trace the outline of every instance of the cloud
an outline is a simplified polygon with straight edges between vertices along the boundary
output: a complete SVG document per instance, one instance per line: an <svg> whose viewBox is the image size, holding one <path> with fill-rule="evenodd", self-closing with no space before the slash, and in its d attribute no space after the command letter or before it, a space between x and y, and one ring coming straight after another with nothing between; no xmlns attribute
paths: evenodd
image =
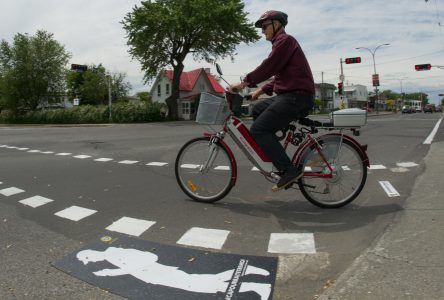
<svg viewBox="0 0 444 300"><path fill-rule="evenodd" d="M323 73L325 81L336 84L340 73L340 58L361 56L364 62L359 65L348 65L344 67L345 76L349 83L364 84L371 90L371 75L373 71L372 55L366 50L355 50L360 46L372 49L381 44L390 42L391 46L378 49L376 55L376 67L381 79L381 89L390 89L400 92L400 82L396 77L403 78L403 90L408 91L440 91L444 70L434 68L426 72L415 72L414 64L427 63L434 65L444 65L444 44L443 27L439 25L442 6L438 1L434 3L415 0L393 1L374 0L370 1L342 0L331 1L323 0L246 0L245 5L250 21L254 22L265 10L274 9L285 11L289 16L287 31L298 39L310 63L316 81L320 82ZM135 5L140 5L140 0L63 0L16 0L3 2L0 13L0 38L10 41L17 32L34 34L39 28L54 33L55 38L64 45L68 51L72 53L72 63L102 64L113 72L125 72L133 87L133 91L148 90L149 86L143 84L143 76L139 62L132 60L129 54L124 31L120 23ZM271 44L263 39L256 43L248 45L239 45L234 63L228 58L220 62L228 81L237 81L239 77L254 69L268 54L271 49ZM206 62L194 62L190 55L186 60L186 70L201 67L210 67Z"/></svg>

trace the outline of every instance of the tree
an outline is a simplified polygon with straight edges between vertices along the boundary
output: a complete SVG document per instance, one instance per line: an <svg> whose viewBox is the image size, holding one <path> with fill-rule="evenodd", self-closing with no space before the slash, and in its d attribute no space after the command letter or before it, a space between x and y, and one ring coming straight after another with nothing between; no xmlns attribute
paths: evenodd
<svg viewBox="0 0 444 300"><path fill-rule="evenodd" d="M184 67L183 63L188 54L192 53L194 60L204 60L208 62L228 56L234 58L236 45L242 42L248 43L256 41L259 37L252 24L248 22L244 8L244 3L240 0L161 0L153 1L142 1L141 6L134 7L132 12L128 13L122 22L123 27L127 32L129 51L132 57L138 59L142 65L142 69L145 73L144 78L146 83L155 77L160 70L167 66L171 66L174 71L171 96L166 100L171 118L177 119L178 115L177 99L179 98L179 89L180 77Z"/></svg>
<svg viewBox="0 0 444 300"><path fill-rule="evenodd" d="M136 93L137 98L138 96L139 101L147 103L150 103L151 102L151 98L149 92L140 92Z"/></svg>
<svg viewBox="0 0 444 300"><path fill-rule="evenodd" d="M80 103L94 105L107 104L109 95L108 96L109 72L100 64L98 65L89 65L86 72L68 71L67 76L67 86L69 98L80 98ZM112 101L124 100L131 88L130 83L125 81L127 75L123 73L118 73L111 76L111 91Z"/></svg>
<svg viewBox="0 0 444 300"><path fill-rule="evenodd" d="M1 90L0 94L3 107L11 110L15 113L36 109L39 105L59 102L63 99L65 90L65 67L70 57L70 55L63 46L53 39L53 34L40 30L33 36L18 33L14 37L13 45L2 39L0 46L0 86Z"/></svg>

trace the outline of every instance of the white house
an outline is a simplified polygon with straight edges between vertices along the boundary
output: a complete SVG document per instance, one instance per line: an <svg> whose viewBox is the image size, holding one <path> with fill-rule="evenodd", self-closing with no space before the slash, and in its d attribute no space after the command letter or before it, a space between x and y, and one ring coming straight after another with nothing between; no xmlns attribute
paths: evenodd
<svg viewBox="0 0 444 300"><path fill-rule="evenodd" d="M335 101L334 108L363 108L367 106L368 100L368 94L367 87L363 85L352 85L348 86L343 86L343 95L342 100L337 91L335 93Z"/></svg>
<svg viewBox="0 0 444 300"><path fill-rule="evenodd" d="M201 92L206 92L222 96L225 90L214 77L210 72L210 69L199 68L199 69L186 72L182 72L180 80L180 93L178 101L178 106L179 118L187 120L191 119L195 113L196 109L195 104L196 99L198 99ZM156 78L151 89L150 94L152 101L166 104L166 99L171 95L171 91L173 76L173 70L162 70Z"/></svg>

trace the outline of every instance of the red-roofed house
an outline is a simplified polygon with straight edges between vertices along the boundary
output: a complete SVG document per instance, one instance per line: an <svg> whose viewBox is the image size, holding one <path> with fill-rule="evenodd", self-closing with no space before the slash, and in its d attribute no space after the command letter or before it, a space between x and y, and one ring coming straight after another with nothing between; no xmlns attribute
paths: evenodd
<svg viewBox="0 0 444 300"><path fill-rule="evenodd" d="M179 118L187 120L191 119L194 115L196 109L194 104L196 99L198 99L201 92L206 92L218 95L223 95L225 89L223 88L210 72L210 69L199 68L199 69L186 72L182 72L180 83L180 95L178 101L178 108ZM166 99L171 95L171 91L173 75L173 70L162 70L156 78L151 89L150 94L152 101L166 104Z"/></svg>

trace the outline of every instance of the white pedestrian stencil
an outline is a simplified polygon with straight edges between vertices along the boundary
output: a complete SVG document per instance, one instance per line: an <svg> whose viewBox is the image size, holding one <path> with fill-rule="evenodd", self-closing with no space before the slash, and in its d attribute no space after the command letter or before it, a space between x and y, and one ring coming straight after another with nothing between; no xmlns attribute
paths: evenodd
<svg viewBox="0 0 444 300"><path fill-rule="evenodd" d="M11 188L7 188L0 190L0 194L1 194L5 196L10 196L18 194L24 192L24 190L14 187L9 187Z"/></svg>
<svg viewBox="0 0 444 300"><path fill-rule="evenodd" d="M314 237L313 233L271 233L270 238L268 249L268 253L294 254L312 254L316 253Z"/></svg>
<svg viewBox="0 0 444 300"><path fill-rule="evenodd" d="M126 234L134 236L139 236L153 225L157 222L155 222L146 220L138 219L127 217L122 217L122 218L115 222L114 222L109 226L105 229L112 231Z"/></svg>
<svg viewBox="0 0 444 300"><path fill-rule="evenodd" d="M76 258L85 264L105 261L115 266L115 268L103 269L92 273L97 276L115 276L130 275L148 284L157 285L199 293L213 294L220 293L224 293L228 290L231 280L237 269L231 269L215 274L210 274L188 273L180 269L176 266L163 264L158 262L159 256L151 252L128 248L109 247L103 251L99 251L90 249L83 250L77 253ZM254 292L258 294L261 300L269 299L271 291L271 284L267 283L247 282L242 282L239 291L240 293L249 292ZM270 272L264 269L249 265L246 260L240 271L242 275L269 276Z"/></svg>
<svg viewBox="0 0 444 300"><path fill-rule="evenodd" d="M207 248L218 249L220 250L228 237L229 231L225 230L200 228L198 227L194 227L189 230L181 237L177 243L184 245L202 247Z"/></svg>
<svg viewBox="0 0 444 300"><path fill-rule="evenodd" d="M25 205L30 206L34 208L44 205L53 201L55 201L54 200L40 196L36 195L38 196L35 196L21 200L19 202Z"/></svg>
<svg viewBox="0 0 444 300"><path fill-rule="evenodd" d="M74 221L78 221L91 215L97 212L96 210L89 209L77 206L72 206L70 207L65 209L54 214L57 216L68 219Z"/></svg>

